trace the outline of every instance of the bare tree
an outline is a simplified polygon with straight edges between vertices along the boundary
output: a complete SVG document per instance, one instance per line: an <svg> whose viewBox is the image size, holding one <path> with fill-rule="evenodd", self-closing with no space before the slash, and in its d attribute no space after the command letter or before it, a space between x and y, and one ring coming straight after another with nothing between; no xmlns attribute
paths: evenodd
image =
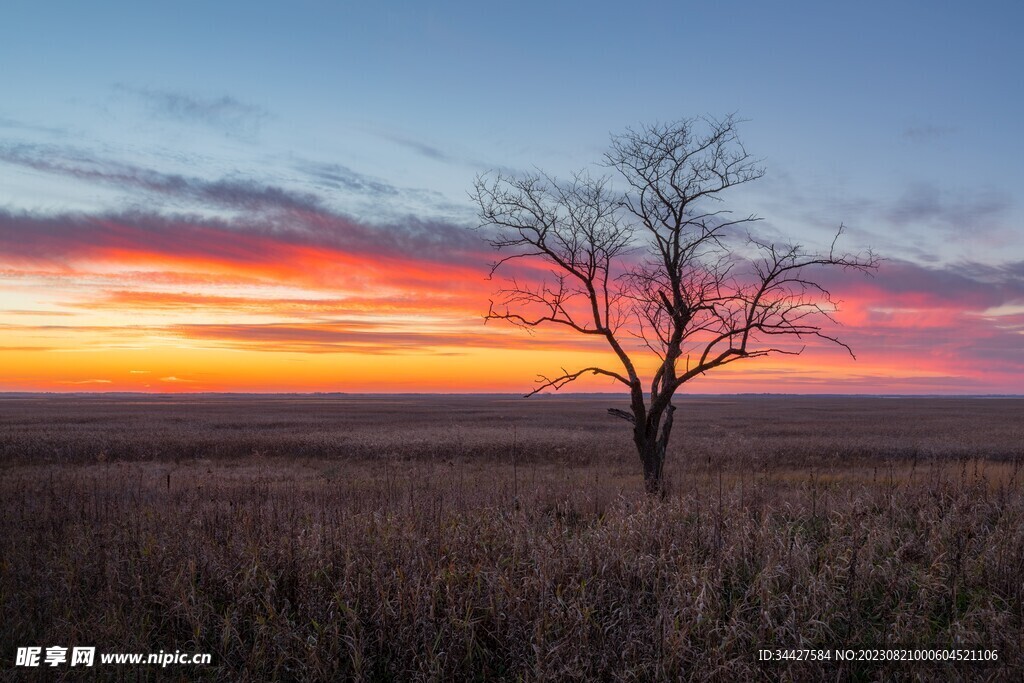
<svg viewBox="0 0 1024 683"><path fill-rule="evenodd" d="M661 491L667 446L672 432L675 392L685 383L713 369L742 360L774 354L801 354L792 339L818 338L852 351L844 342L822 330L825 323L834 323L835 304L827 288L812 279L812 270L823 265L869 272L878 266L872 252L854 255L835 252L840 226L827 253L812 253L797 245L776 245L749 235L756 216L735 217L721 205L725 190L762 178L764 170L738 140L736 118L721 119L703 118L641 127L613 137L604 161L625 182L617 190L609 177L595 178L582 171L565 183L540 172L517 176L499 174L477 177L472 194L489 242L500 253L490 272L514 270L512 261L527 260L534 267L509 277L492 302L486 320L504 320L527 329L548 325L603 340L618 361L610 367L587 367L540 378L531 395L546 389L557 390L587 374L603 375L623 384L630 393L630 410L609 409L609 413L630 421L648 493ZM643 378L640 368L653 367L653 375ZM535 278L536 266L541 266L544 279Z"/></svg>

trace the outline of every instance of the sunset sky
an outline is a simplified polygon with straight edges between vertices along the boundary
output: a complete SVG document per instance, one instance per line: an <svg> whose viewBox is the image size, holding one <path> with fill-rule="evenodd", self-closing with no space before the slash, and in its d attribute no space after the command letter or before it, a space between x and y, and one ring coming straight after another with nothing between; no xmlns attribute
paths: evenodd
<svg viewBox="0 0 1024 683"><path fill-rule="evenodd" d="M856 350L856 362L838 348L809 345L803 355L742 362L686 385L689 392L952 394L1024 393L1024 40L1024 8L1015 2L787 3L632 3L50 2L4 2L0 30L0 391L524 392L537 374L615 362L601 345L542 328L534 334L482 320L497 283L485 279L493 254L471 227L478 223L468 193L478 173L539 168L561 177L599 161L611 134L642 123L736 112L746 149L764 160L767 177L727 197L730 209L763 217L758 234L821 248L844 223L843 247L854 252L870 247L885 259L876 276L821 274L842 302L834 332ZM574 389L612 392L619 387L596 377Z"/></svg>

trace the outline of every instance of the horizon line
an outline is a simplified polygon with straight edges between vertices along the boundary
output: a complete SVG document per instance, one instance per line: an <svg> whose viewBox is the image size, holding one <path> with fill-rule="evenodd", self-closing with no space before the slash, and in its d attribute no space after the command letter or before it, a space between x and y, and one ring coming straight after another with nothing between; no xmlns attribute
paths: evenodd
<svg viewBox="0 0 1024 683"><path fill-rule="evenodd" d="M41 396L68 397L114 397L119 396L142 397L206 397L221 396L244 397L389 397L476 397L485 396L515 398L575 398L598 397L629 397L629 392L560 392L541 393L528 396L517 392L376 392L372 391L354 392L339 391L325 392L249 391L245 392L231 391L160 392L112 391L0 391L0 398ZM1024 394L1002 393L977 393L971 394L949 393L877 393L797 392L724 392L720 393L687 393L675 394L679 398L696 397L839 397L862 398L1024 398ZM646 397L650 392L643 392Z"/></svg>

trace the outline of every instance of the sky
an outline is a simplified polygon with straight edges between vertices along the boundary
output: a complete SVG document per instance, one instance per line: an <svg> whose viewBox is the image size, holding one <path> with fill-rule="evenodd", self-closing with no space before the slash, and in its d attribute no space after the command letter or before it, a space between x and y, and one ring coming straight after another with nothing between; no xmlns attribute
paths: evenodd
<svg viewBox="0 0 1024 683"><path fill-rule="evenodd" d="M364 3L334 2L30 2L8 1L0 33L0 391L526 392L539 374L615 362L606 348L556 330L526 331L482 320L498 283L486 278L494 253L482 242L469 192L479 173L541 170L563 178L580 168L596 172L611 135L647 123L736 113L744 144L765 166L766 177L727 196L730 210L762 216L761 234L821 249L844 224L841 247L854 253L870 247L884 259L875 277L821 274L841 303L832 332L854 348L856 361L841 348L810 344L802 355L750 360L711 373L684 387L692 393L1024 394L1024 161L1021 6L1012 2L716 3L670 2ZM575 390L617 391L605 378L589 378Z"/></svg>

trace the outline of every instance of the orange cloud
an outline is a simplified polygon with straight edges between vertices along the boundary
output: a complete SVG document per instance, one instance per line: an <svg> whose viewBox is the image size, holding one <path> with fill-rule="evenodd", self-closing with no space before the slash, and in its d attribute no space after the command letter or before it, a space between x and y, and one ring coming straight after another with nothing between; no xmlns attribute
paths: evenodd
<svg viewBox="0 0 1024 683"><path fill-rule="evenodd" d="M208 219L135 214L41 216L0 211L0 297L6 307L0 314L0 389L246 391L528 391L535 375L591 365L617 366L602 343L556 329L539 328L534 335L508 326L481 324L497 283L484 280L491 255L461 227L416 225L406 229L363 225L318 209L298 205L276 212L272 220ZM858 352L856 363L838 349L810 343L803 356L745 363L698 379L687 391L804 391L849 393L1019 392L1024 385L1024 287L1013 263L1001 268L969 264L955 268L927 268L904 262L889 262L872 281L826 273L823 280L842 301L835 333ZM576 390L618 390L601 378L587 378ZM525 278L540 279L545 269L526 267L517 272Z"/></svg>

